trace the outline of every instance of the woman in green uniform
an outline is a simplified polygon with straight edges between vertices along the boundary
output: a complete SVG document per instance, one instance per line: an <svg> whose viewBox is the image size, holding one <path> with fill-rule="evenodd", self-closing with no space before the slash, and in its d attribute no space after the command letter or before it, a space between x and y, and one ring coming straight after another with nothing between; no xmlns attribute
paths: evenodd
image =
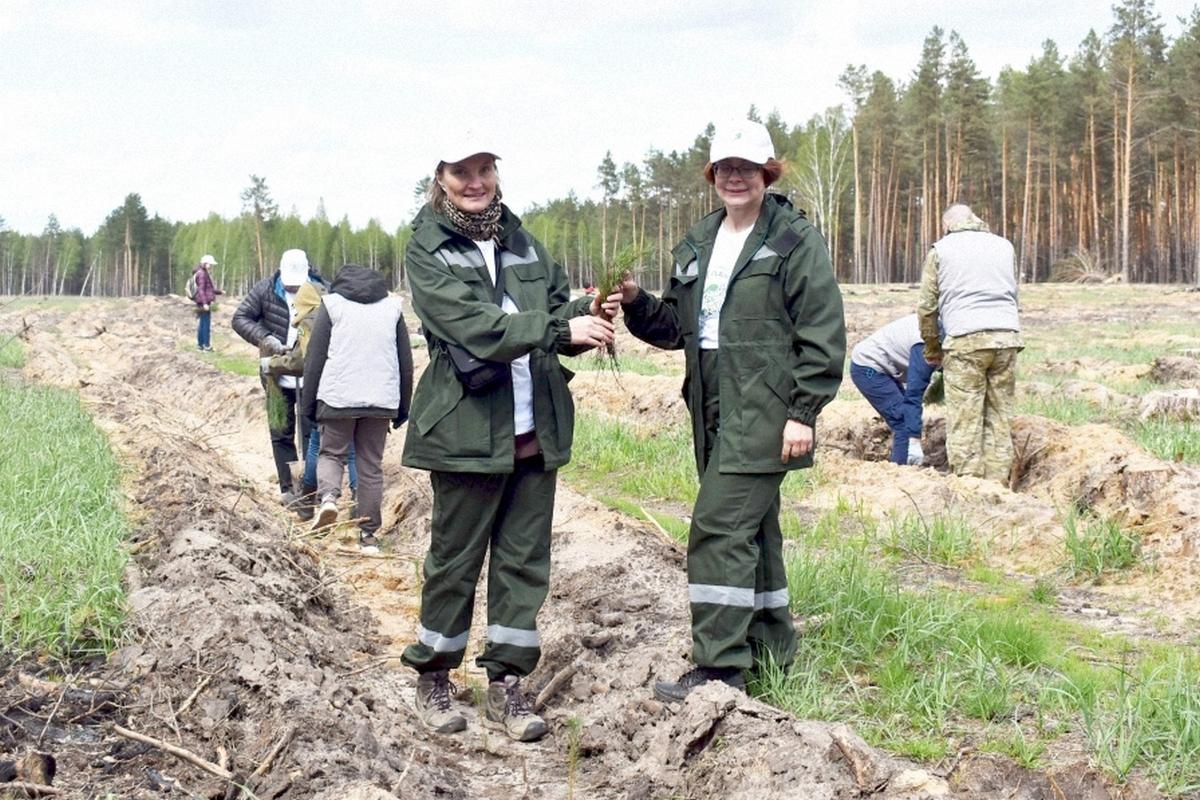
<svg viewBox="0 0 1200 800"><path fill-rule="evenodd" d="M418 640L405 649L402 661L420 672L415 706L428 728L445 733L464 730L467 718L453 706L448 671L460 665L466 648L478 578L489 548L487 639L477 663L489 674L483 722L520 741L533 741L545 734L545 724L531 709L519 681L535 667L541 654L536 618L548 591L551 529L557 469L569 460L575 414L567 383L572 374L557 360L612 341L613 326L590 296L571 302L566 273L501 201L495 152L468 137L460 145L447 147L437 166L428 201L416 218L405 261L414 307L429 345L430 361L416 387L403 457L404 465L429 470L434 499L430 548L425 560Z"/></svg>
<svg viewBox="0 0 1200 800"><path fill-rule="evenodd" d="M786 471L813 465L814 425L821 409L836 395L842 375L846 344L843 310L827 247L820 233L783 197L766 190L783 173L765 126L752 122L736 122L716 130L704 176L714 187L723 207L700 220L674 249L674 275L660 300L629 281L622 285L622 305L630 332L656 347L685 350L686 371L683 392L690 413L700 485L689 534L687 565L695 667L676 680L656 684L655 695L666 701L680 701L696 686L715 679L744 689L743 671L767 656L786 668L794 658L795 640L782 553L779 489Z"/></svg>

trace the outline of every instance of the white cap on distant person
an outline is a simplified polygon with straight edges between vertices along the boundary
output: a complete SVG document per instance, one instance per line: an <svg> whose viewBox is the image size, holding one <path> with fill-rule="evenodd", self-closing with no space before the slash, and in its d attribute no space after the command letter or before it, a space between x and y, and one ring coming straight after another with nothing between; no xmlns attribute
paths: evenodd
<svg viewBox="0 0 1200 800"><path fill-rule="evenodd" d="M715 163L728 158L738 158L761 165L774 157L774 149L768 130L763 124L748 120L734 120L717 128L710 145L710 163Z"/></svg>
<svg viewBox="0 0 1200 800"><path fill-rule="evenodd" d="M211 254L206 254L201 257L199 264L203 265L210 266L215 266L219 263L215 259Z"/></svg>
<svg viewBox="0 0 1200 800"><path fill-rule="evenodd" d="M438 146L439 161L450 164L460 162L480 153L489 155L496 159L501 158L492 148L496 143L479 135L474 129L466 128L447 133Z"/></svg>
<svg viewBox="0 0 1200 800"><path fill-rule="evenodd" d="M300 286L308 280L309 265L306 254L302 249L292 249L284 252L281 257L280 264L281 283L285 286Z"/></svg>

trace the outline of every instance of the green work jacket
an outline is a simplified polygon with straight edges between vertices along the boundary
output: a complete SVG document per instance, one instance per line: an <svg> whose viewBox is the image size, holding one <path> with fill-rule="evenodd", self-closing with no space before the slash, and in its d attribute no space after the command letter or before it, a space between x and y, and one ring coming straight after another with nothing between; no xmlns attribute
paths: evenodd
<svg viewBox="0 0 1200 800"><path fill-rule="evenodd" d="M413 222L414 232L406 250L405 265L415 311L428 341L430 360L416 387L402 461L406 466L439 471L509 473L514 465L514 405L511 379L480 393L467 393L457 378L450 359L438 340L456 343L478 358L506 363L529 353L535 429L547 470L569 462L574 427L574 407L567 384L573 374L558 362L558 353L573 355L586 349L571 345L568 318L588 313L591 297L570 301L567 275L539 242L522 228L519 218L504 207L496 255L499 269L504 269L504 290L520 311L508 315L493 300L493 286L481 251L443 216L426 206Z"/></svg>
<svg viewBox="0 0 1200 800"><path fill-rule="evenodd" d="M788 418L813 426L820 411L836 394L842 378L846 341L842 301L825 241L818 231L784 197L769 193L730 277L718 324L720 471L724 473L774 473L813 465L812 454L781 463L782 431ZM661 299L643 291L624 308L627 327L635 336L657 347L685 350L686 371L682 392L691 416L697 464L702 474L705 468L702 384L699 373L699 311L713 245L726 211L720 209L699 220L674 250L674 273Z"/></svg>

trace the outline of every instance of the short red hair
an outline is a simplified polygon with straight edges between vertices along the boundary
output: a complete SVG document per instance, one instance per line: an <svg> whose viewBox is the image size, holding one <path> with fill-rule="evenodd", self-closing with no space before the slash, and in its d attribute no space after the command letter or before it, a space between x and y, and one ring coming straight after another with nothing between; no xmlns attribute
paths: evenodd
<svg viewBox="0 0 1200 800"><path fill-rule="evenodd" d="M780 179L785 169L785 163L775 158L770 158L761 166L761 170L765 186L769 187ZM703 174L707 182L711 184L715 184L714 164L710 162L704 167Z"/></svg>

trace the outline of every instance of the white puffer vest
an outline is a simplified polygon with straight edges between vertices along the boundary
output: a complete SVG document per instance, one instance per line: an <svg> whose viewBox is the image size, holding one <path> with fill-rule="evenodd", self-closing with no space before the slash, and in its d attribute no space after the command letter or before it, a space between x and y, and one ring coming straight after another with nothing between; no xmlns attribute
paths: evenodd
<svg viewBox="0 0 1200 800"><path fill-rule="evenodd" d="M401 300L389 296L370 304L358 303L332 293L322 298L332 323L327 357L317 394L318 400L333 408L375 408L398 409L400 405L400 374L396 348L396 326L401 316Z"/></svg>

